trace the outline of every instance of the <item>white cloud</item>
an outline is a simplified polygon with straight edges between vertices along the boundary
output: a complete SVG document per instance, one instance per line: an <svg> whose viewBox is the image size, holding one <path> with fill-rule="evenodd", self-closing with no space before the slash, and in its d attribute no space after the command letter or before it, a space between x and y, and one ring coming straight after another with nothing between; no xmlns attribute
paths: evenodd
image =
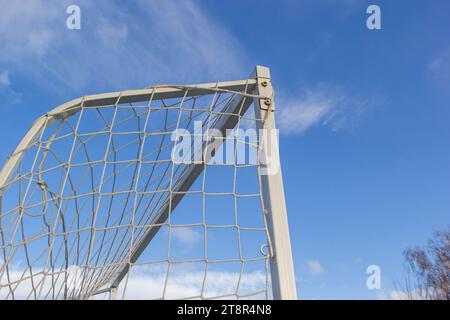
<svg viewBox="0 0 450 320"><path fill-rule="evenodd" d="M190 228L184 227L175 227L177 228L172 228L171 232L173 237L189 246L194 244L202 240L202 236L200 232L195 231Z"/></svg>
<svg viewBox="0 0 450 320"><path fill-rule="evenodd" d="M166 271L153 267L146 267L140 271L132 273L126 284L125 299L154 299L162 298L163 294L164 284L166 280ZM175 299L197 297L201 296L202 287L205 276L204 271L192 270L194 271L183 271L176 274L171 274L167 283L165 295L166 299ZM231 272L209 271L207 275L203 295L206 298L211 298L225 296L232 297L236 292L240 276L239 272ZM259 292L264 289L266 278L264 272L255 272L243 273L239 285L239 293L242 295ZM119 288L119 294L123 294L123 288ZM256 298L263 298L261 294Z"/></svg>
<svg viewBox="0 0 450 320"><path fill-rule="evenodd" d="M428 66L429 70L434 78L439 81L444 81L444 85L447 85L449 79L450 81L450 47L438 54L432 59ZM447 86L444 87L447 88Z"/></svg>
<svg viewBox="0 0 450 320"><path fill-rule="evenodd" d="M46 6L47 1L41 0L32 0L14 1L0 0L0 5L1 9L0 14L0 61L7 62L20 62L24 56L39 56L43 54L49 46L52 39L53 29L56 29L55 21L58 17L58 13L55 6L49 2Z"/></svg>
<svg viewBox="0 0 450 320"><path fill-rule="evenodd" d="M1 97L0 107L3 107L5 105L14 105L20 103L22 96L22 95L14 90L11 86L11 80L9 75L9 71L0 71L0 99Z"/></svg>
<svg viewBox="0 0 450 320"><path fill-rule="evenodd" d="M307 260L306 263L308 270L311 275L316 276L321 274L325 272L325 270L321 263L319 261L315 260Z"/></svg>
<svg viewBox="0 0 450 320"><path fill-rule="evenodd" d="M439 71L443 69L448 68L450 64L450 48L446 50L445 50L433 58L429 65L430 70L435 71Z"/></svg>
<svg viewBox="0 0 450 320"><path fill-rule="evenodd" d="M28 34L27 45L30 50L35 53L36 56L40 58L46 54L50 47L52 42L55 38L55 34L54 31L47 29L43 30L33 30Z"/></svg>
<svg viewBox="0 0 450 320"><path fill-rule="evenodd" d="M390 300L389 295L389 293L384 291L380 291L382 290L378 291L375 291L375 299L378 300Z"/></svg>
<svg viewBox="0 0 450 320"><path fill-rule="evenodd" d="M0 71L0 86L3 86L8 87L11 83L10 84L9 73L6 71Z"/></svg>
<svg viewBox="0 0 450 320"><path fill-rule="evenodd" d="M99 23L97 27L96 32L100 40L105 43L121 43L126 42L129 34L128 26L120 22L116 24L110 21L103 17L99 18Z"/></svg>
<svg viewBox="0 0 450 320"><path fill-rule="evenodd" d="M249 298L259 299L264 298L264 292L266 285L266 275L261 271L246 272L242 273L230 271L219 271L209 270L205 279L205 270L187 266L180 265L173 265L167 279L167 266L149 265L135 266L129 275L122 282L118 289L118 299L161 299L163 295L167 299L174 299L198 297L203 293L203 298L218 298L224 296L231 299L237 291L240 295L256 294ZM35 276L31 279L27 270L16 267L10 269L9 278L11 282L18 282L11 285L15 293L14 298L20 300L34 298L32 287L36 288L39 299L50 299L52 295L52 280L50 275L44 280L41 270L34 268ZM13 298L9 294L9 287L5 285L7 281L6 273L0 280L0 299ZM54 278L54 288L63 288L64 273L60 278ZM107 298L107 295L97 295L94 299ZM81 287L73 286L77 291ZM62 290L57 296L62 297Z"/></svg>
<svg viewBox="0 0 450 320"><path fill-rule="evenodd" d="M242 62L245 58L239 44L232 35L194 1L137 1L135 6L126 6L124 2L100 0L94 2L85 0L78 1L82 14L82 30L67 30L65 22L67 18L66 9L71 0L28 0L16 1L0 0L0 64L8 66L11 73L19 73L45 87L54 94L55 90L66 93L71 89L78 94L83 93L88 90L116 90L148 86L155 83L167 82L178 83L203 81L215 79L232 78L241 73Z"/></svg>
<svg viewBox="0 0 450 320"><path fill-rule="evenodd" d="M402 291L397 290L389 292L388 296L390 300L408 300L410 295L407 293ZM412 295L415 295L413 292Z"/></svg>
<svg viewBox="0 0 450 320"><path fill-rule="evenodd" d="M377 291L375 297L378 300L419 300L421 299L418 291L413 291L410 293L405 292L400 290L384 291L380 290L382 291Z"/></svg>
<svg viewBox="0 0 450 320"><path fill-rule="evenodd" d="M281 101L279 110L278 123L281 134L301 134L316 125L320 124L331 127L332 130L336 131L353 124L362 116L366 113L369 108L373 105L373 99L361 99L350 95L340 88L326 84L321 84L314 87L305 89L298 95L292 95L288 100Z"/></svg>

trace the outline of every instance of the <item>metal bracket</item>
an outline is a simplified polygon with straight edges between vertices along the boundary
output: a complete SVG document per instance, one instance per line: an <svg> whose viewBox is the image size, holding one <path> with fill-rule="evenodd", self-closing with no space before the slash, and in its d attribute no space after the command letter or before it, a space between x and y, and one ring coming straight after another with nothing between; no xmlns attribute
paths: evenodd
<svg viewBox="0 0 450 320"><path fill-rule="evenodd" d="M256 79L258 88L258 92L261 97L260 101L259 106L261 110L271 111L275 111L274 94L274 92L269 73L268 77L260 76L256 72ZM257 66L257 68L262 68L259 66Z"/></svg>

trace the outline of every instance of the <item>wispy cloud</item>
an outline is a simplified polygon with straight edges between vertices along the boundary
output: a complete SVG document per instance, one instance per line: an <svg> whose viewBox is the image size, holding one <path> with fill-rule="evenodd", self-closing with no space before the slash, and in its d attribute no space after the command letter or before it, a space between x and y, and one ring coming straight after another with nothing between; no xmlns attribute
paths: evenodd
<svg viewBox="0 0 450 320"><path fill-rule="evenodd" d="M306 263L308 270L309 273L314 276L317 276L325 272L325 270L321 263L319 261L315 260L307 260Z"/></svg>
<svg viewBox="0 0 450 320"><path fill-rule="evenodd" d="M434 57L430 62L428 66L429 70L433 76L434 77L439 81L446 81L446 85L450 79L450 47L449 47L444 50L434 56Z"/></svg>
<svg viewBox="0 0 450 320"><path fill-rule="evenodd" d="M0 103L0 108L4 105L13 105L18 104L21 100L21 94L16 92L11 86L11 80L8 71L0 71L0 96L2 99Z"/></svg>
<svg viewBox="0 0 450 320"><path fill-rule="evenodd" d="M0 86L7 87L10 85L9 73L6 71L0 71Z"/></svg>
<svg viewBox="0 0 450 320"><path fill-rule="evenodd" d="M351 95L339 87L323 83L314 87L303 89L300 94L291 96L286 100L281 99L278 118L278 122L281 134L301 134L317 125L322 125L327 126L336 131L356 123L369 109L374 103L374 99L365 99Z"/></svg>
<svg viewBox="0 0 450 320"><path fill-rule="evenodd" d="M193 82L211 79L233 77L240 72L240 67L245 55L232 35L194 1L149 1L137 0L134 6L127 6L124 2L100 0L94 2L85 0L78 1L82 14L82 30L67 30L65 22L67 17L66 8L74 1L64 0L30 0L14 1L0 0L0 65L8 66L11 73L19 73L52 90L56 88L66 92L71 89L77 93L88 90L111 89L122 89L146 86L156 82Z"/></svg>

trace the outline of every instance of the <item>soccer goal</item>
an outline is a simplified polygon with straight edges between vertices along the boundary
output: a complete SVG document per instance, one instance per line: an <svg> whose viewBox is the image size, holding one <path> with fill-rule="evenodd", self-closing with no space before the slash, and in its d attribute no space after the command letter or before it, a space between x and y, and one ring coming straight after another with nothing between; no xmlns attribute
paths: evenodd
<svg viewBox="0 0 450 320"><path fill-rule="evenodd" d="M296 299L296 288L275 121L274 93L268 67L257 66L249 79L196 85L162 85L143 89L87 96L65 103L36 120L0 171L0 299Z"/></svg>

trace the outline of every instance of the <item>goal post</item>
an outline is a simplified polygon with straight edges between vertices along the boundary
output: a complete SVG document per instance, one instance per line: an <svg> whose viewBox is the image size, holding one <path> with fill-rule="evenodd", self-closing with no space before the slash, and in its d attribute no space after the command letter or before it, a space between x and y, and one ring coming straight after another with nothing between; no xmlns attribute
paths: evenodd
<svg viewBox="0 0 450 320"><path fill-rule="evenodd" d="M251 77L257 79L257 84L255 91L258 97L254 100L257 118L264 119L264 121L258 122L258 129L261 129L268 134L261 134L262 140L260 142L262 161L266 167L267 174L261 175L262 185L262 191L268 223L268 227L270 236L272 253L271 259L272 291L275 299L292 300L297 300L297 295L295 277L287 214L278 143L278 137L273 135L277 134L274 114L275 110L274 90L272 86L270 72L269 68L257 65Z"/></svg>
<svg viewBox="0 0 450 320"><path fill-rule="evenodd" d="M269 68L257 66L249 79L196 85L168 85L83 97L57 107L37 120L0 171L0 299L61 299L122 298L190 299L253 298L296 299L296 288L274 114L276 109Z"/></svg>

